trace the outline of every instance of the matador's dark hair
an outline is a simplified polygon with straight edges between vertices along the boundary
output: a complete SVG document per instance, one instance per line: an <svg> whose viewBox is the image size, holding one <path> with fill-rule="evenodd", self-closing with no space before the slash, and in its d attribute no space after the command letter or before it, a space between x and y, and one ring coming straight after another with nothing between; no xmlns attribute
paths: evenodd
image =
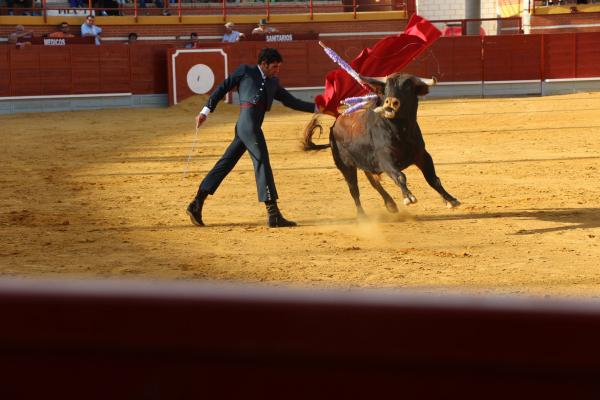
<svg viewBox="0 0 600 400"><path fill-rule="evenodd" d="M283 62L283 59L281 55L278 51L277 49L271 48L263 48L260 52L258 57L258 61L257 64L261 64L264 60L267 64L270 64L276 62Z"/></svg>

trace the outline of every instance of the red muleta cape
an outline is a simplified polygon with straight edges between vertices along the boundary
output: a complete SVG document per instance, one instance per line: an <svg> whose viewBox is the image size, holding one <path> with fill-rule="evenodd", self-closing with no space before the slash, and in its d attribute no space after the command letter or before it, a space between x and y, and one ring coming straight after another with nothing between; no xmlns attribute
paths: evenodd
<svg viewBox="0 0 600 400"><path fill-rule="evenodd" d="M379 77L398 72L418 55L430 46L441 36L441 32L427 20L414 14L402 34L384 37L371 48L364 49L350 64L355 71L365 76ZM337 117L339 113L337 109L341 100L349 97L366 95L369 91L362 87L343 69L339 68L329 73L326 77L325 91L314 98L321 111Z"/></svg>

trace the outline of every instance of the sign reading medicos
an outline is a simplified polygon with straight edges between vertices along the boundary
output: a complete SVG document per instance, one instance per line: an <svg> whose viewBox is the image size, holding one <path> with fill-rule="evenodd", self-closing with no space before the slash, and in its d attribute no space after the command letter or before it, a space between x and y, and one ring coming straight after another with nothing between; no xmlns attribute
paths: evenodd
<svg viewBox="0 0 600 400"><path fill-rule="evenodd" d="M169 98L169 105L177 104L181 101L194 95L210 94L215 90L217 85L225 79L228 75L228 56L223 48L203 48L199 49L168 49ZM225 101L230 101L229 94Z"/></svg>

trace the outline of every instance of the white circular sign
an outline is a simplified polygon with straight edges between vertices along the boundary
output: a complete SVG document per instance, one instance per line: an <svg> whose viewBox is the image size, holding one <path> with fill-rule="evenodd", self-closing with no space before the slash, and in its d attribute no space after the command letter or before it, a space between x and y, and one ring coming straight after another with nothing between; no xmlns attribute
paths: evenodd
<svg viewBox="0 0 600 400"><path fill-rule="evenodd" d="M187 82L188 86L194 93L199 94L204 94L208 92L213 86L215 79L214 74L210 67L204 64L197 64L190 68L187 74Z"/></svg>

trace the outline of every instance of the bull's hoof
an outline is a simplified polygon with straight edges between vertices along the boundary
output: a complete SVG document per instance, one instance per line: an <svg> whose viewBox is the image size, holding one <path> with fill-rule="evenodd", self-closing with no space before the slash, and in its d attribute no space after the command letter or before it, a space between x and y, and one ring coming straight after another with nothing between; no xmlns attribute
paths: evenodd
<svg viewBox="0 0 600 400"><path fill-rule="evenodd" d="M417 199L412 193L405 197L403 201L404 205L408 206L408 205L412 204L416 204L417 203Z"/></svg>
<svg viewBox="0 0 600 400"><path fill-rule="evenodd" d="M398 208L395 202L391 201L393 202L386 202L385 205L388 212L393 213L398 213Z"/></svg>
<svg viewBox="0 0 600 400"><path fill-rule="evenodd" d="M364 220L369 219L364 211L364 209L360 206L358 207L357 208L357 219L360 220Z"/></svg>
<svg viewBox="0 0 600 400"><path fill-rule="evenodd" d="M447 208L450 209L455 208L461 205L461 202L459 201L460 200L454 199L449 201L447 200L445 201L446 205Z"/></svg>

